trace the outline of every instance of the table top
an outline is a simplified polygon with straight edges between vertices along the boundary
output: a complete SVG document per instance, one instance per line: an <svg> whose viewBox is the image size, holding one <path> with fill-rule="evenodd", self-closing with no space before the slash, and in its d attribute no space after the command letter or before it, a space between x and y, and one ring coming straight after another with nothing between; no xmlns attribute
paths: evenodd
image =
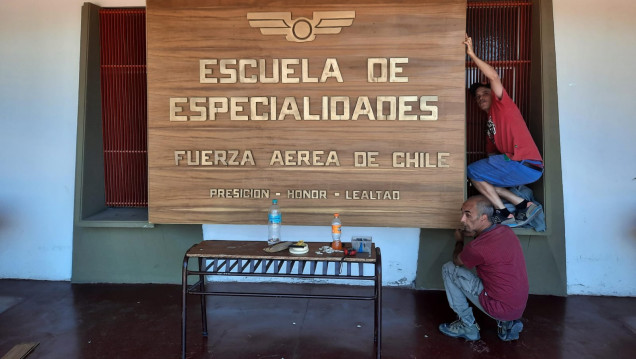
<svg viewBox="0 0 636 359"><path fill-rule="evenodd" d="M372 244L371 253L359 253L354 256L344 256L344 252L324 253L318 254L319 249L324 246L330 246L332 242L305 242L309 247L309 252L304 254L291 254L288 249L273 253L267 252L263 249L268 247L266 241L241 241L219 240L207 240L199 243L190 248L186 253L187 257L246 259L267 259L290 260L303 260L342 261L349 262L376 263L376 255L375 244ZM342 244L346 247L350 247L350 243L346 242Z"/></svg>

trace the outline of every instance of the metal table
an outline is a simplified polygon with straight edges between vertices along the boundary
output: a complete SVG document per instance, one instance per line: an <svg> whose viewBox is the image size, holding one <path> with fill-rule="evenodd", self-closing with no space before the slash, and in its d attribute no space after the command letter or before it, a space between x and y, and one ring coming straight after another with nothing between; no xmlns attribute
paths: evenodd
<svg viewBox="0 0 636 359"><path fill-rule="evenodd" d="M208 336L206 299L207 295L224 296L237 296L303 298L358 300L374 300L374 338L376 357L381 358L381 320L382 280L381 257L380 249L372 245L371 253L360 253L355 256L344 256L342 252L317 254L319 247L331 245L326 242L307 242L310 252L303 254L290 254L288 250L269 254L263 250L267 246L265 242L243 241L225 241L216 240L201 242L191 247L184 255L182 274L182 359L185 359L186 347L187 294L200 295L201 302L202 332L203 336ZM208 291L204 280L209 276L244 276L306 278L322 278L352 280L372 281L374 285L373 295L365 296L304 294L288 293L259 293ZM188 270L188 264L191 258L198 258L198 270ZM364 264L370 264L374 267L373 274L365 275ZM189 276L199 276L196 283L188 285Z"/></svg>

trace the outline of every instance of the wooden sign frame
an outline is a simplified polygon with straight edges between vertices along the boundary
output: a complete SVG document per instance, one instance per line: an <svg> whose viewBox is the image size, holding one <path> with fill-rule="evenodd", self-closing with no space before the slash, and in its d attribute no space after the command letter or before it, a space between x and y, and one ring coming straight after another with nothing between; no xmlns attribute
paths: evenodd
<svg viewBox="0 0 636 359"><path fill-rule="evenodd" d="M271 199L278 198L285 224L327 225L333 213L339 212L345 225L440 228L455 228L460 206L465 197L465 55L462 43L465 31L466 0L361 1L357 2L317 1L297 4L293 1L147 0L149 221L155 223L187 223L264 224Z"/></svg>

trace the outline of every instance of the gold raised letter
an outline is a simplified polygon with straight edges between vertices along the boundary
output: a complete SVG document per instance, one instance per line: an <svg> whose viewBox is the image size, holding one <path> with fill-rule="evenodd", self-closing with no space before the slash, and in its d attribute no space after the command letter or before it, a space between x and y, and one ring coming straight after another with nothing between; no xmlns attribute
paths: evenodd
<svg viewBox="0 0 636 359"><path fill-rule="evenodd" d="M312 115L310 112L310 97L306 96L304 97L303 98L303 119L306 120L320 120L320 116L318 115Z"/></svg>
<svg viewBox="0 0 636 359"><path fill-rule="evenodd" d="M301 120L300 113L296 102L295 97L285 97L284 101L282 105L280 113L278 119L279 121L284 119L286 115L293 115L296 120Z"/></svg>
<svg viewBox="0 0 636 359"><path fill-rule="evenodd" d="M384 58L368 58L368 82L372 83L379 82L387 82L387 60ZM375 75L376 71L375 70L376 65L379 65L380 69L380 76Z"/></svg>
<svg viewBox="0 0 636 359"><path fill-rule="evenodd" d="M350 120L350 106L348 97L340 96L335 97L331 97L330 106L331 110L330 119L333 120ZM342 103L343 113L340 115L337 114L338 104L339 102Z"/></svg>
<svg viewBox="0 0 636 359"><path fill-rule="evenodd" d="M236 69L232 68L228 68L227 65L235 65L237 61L235 60L237 59L221 59L220 62L220 73L224 75L229 75L229 77L225 77L220 79L220 83L235 83L237 82L237 78Z"/></svg>
<svg viewBox="0 0 636 359"><path fill-rule="evenodd" d="M257 103L261 103L266 106L269 104L268 98L266 97L251 97L250 100L250 119L258 121L263 120L268 120L269 118L269 114L265 112L261 115L257 115Z"/></svg>
<svg viewBox="0 0 636 359"><path fill-rule="evenodd" d="M248 77L246 75L247 71L246 70L246 66L253 67L251 68L256 68L257 66L257 61L254 59L240 59L239 62L239 82L242 83L257 83L257 76L254 74Z"/></svg>
<svg viewBox="0 0 636 359"><path fill-rule="evenodd" d="M247 97L231 97L230 102L231 100L230 109L231 107L230 119L233 120L247 121L250 118L246 115L239 115L238 113L243 111L245 107L241 104L243 103L247 103L250 99Z"/></svg>
<svg viewBox="0 0 636 359"><path fill-rule="evenodd" d="M325 64L322 75L320 81L322 83L326 82L327 78L331 77L335 77L337 80L337 82L343 82L343 79L339 69L339 66L335 58L328 58L325 62Z"/></svg>
<svg viewBox="0 0 636 359"><path fill-rule="evenodd" d="M396 102L396 98L393 96L377 96L377 106L376 110L377 114L377 120L396 120L396 115L397 117L396 110L397 105ZM383 110L384 102L388 102L390 106L389 109L389 114L385 115Z"/></svg>
<svg viewBox="0 0 636 359"><path fill-rule="evenodd" d="M403 163L402 161L403 157L404 159L405 153L403 152L394 152L392 155L393 159L392 162L394 167L402 168L405 167L404 161Z"/></svg>
<svg viewBox="0 0 636 359"><path fill-rule="evenodd" d="M438 159L437 166L440 167L446 168L450 167L446 162L447 158L446 157L450 156L450 153L439 152L438 155Z"/></svg>
<svg viewBox="0 0 636 359"><path fill-rule="evenodd" d="M318 78L313 78L309 77L308 71L309 69L308 59L301 59L302 63L301 67L302 71L302 82L309 83L316 83L318 82Z"/></svg>
<svg viewBox="0 0 636 359"><path fill-rule="evenodd" d="M175 161L175 165L177 166L179 165L179 161L182 160L184 155L185 155L185 151L179 150L181 151L174 151Z"/></svg>
<svg viewBox="0 0 636 359"><path fill-rule="evenodd" d="M281 152L280 150L275 150L272 155L269 166L270 165L271 166L275 164L285 165L284 164L284 163Z"/></svg>
<svg viewBox="0 0 636 359"><path fill-rule="evenodd" d="M220 112L225 113L229 112L228 111L228 99L225 97L209 97L208 102L209 100L210 108L210 120L212 121L216 120L216 114ZM221 105L218 107L215 105L217 104Z"/></svg>
<svg viewBox="0 0 636 359"><path fill-rule="evenodd" d="M408 82L408 77L399 77L396 75L402 73L402 67L399 67L395 65L398 64L404 64L408 63L408 58L390 58L390 77L389 81L392 82L397 82L401 83Z"/></svg>
<svg viewBox="0 0 636 359"><path fill-rule="evenodd" d="M206 121L207 117L207 107L205 106L198 106L197 104L201 102L205 102L207 100L206 98L198 97L194 97L190 98L190 110L194 112L198 112L201 114L197 116L192 115L190 118L191 121Z"/></svg>
<svg viewBox="0 0 636 359"><path fill-rule="evenodd" d="M206 67L208 66L205 65L216 65L218 60L214 59L201 59L200 62L200 83L217 83L218 79L215 77L209 77L206 75L212 75L212 69Z"/></svg>
<svg viewBox="0 0 636 359"><path fill-rule="evenodd" d="M415 115L411 114L412 115L408 115L405 113L412 110L412 106L410 105L405 104L410 101L417 101L419 97L415 96L399 96L399 104L398 108L399 108L398 120L417 120L419 116Z"/></svg>
<svg viewBox="0 0 636 359"><path fill-rule="evenodd" d="M366 96L360 96L357 100L352 117L352 120L357 120L360 115L366 115L369 120L376 120L375 115L373 111L368 97Z"/></svg>
<svg viewBox="0 0 636 359"><path fill-rule="evenodd" d="M187 121L188 117L186 116L179 116L175 113L182 112L183 108L180 106L175 105L178 103L187 103L189 99L185 98L170 98L170 121Z"/></svg>
<svg viewBox="0 0 636 359"><path fill-rule="evenodd" d="M420 115L420 120L429 120L433 121L438 119L438 107L436 106L432 106L427 104L428 101L433 101L437 102L438 100L438 96L422 96L420 99L420 110L425 111L429 111L432 113L429 115Z"/></svg>
<svg viewBox="0 0 636 359"><path fill-rule="evenodd" d="M299 78L289 77L290 75L294 75L296 69L288 67L291 65L297 65L300 63L299 59L281 59L281 83L298 83L300 82Z"/></svg>
<svg viewBox="0 0 636 359"><path fill-rule="evenodd" d="M279 59L272 59L272 77L267 78L266 73L267 73L266 68L266 59L259 59L259 75L260 83L279 83Z"/></svg>

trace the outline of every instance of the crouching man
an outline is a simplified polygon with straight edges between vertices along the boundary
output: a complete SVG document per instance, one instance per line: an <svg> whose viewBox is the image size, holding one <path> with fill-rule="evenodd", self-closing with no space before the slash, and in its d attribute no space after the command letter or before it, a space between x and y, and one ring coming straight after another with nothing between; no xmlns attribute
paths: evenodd
<svg viewBox="0 0 636 359"><path fill-rule="evenodd" d="M528 282L524 257L519 240L509 227L491 222L493 211L492 204L483 196L475 196L468 199L461 207L461 228L455 231L456 243L452 261L445 264L442 269L445 288L449 305L460 318L454 322L441 324L438 329L448 336L473 340L480 339L479 329L468 301L469 300L478 308L497 321L499 339L506 341L516 340L524 327L520 319L525 309L528 297ZM474 240L464 246L464 236L474 236ZM476 267L476 275L468 269Z"/></svg>

